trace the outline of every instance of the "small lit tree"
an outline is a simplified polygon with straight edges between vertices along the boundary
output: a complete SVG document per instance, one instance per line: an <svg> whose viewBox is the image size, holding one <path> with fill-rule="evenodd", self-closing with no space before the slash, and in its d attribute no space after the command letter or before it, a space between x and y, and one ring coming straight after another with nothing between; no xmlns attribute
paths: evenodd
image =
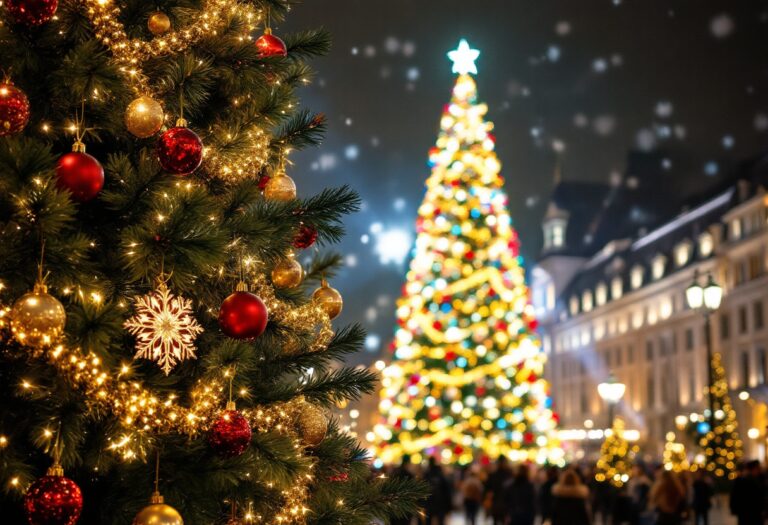
<svg viewBox="0 0 768 525"><path fill-rule="evenodd" d="M737 466L742 454L742 442L739 436L736 415L730 400L729 389L720 353L714 353L712 359L712 381L710 387L710 394L712 398L712 414L710 414L709 423L710 428L699 441L705 456L705 468L718 479L725 480L735 479Z"/></svg>
<svg viewBox="0 0 768 525"><path fill-rule="evenodd" d="M690 469L690 465L688 461L685 445L682 443L676 441L676 436L674 432L668 432L666 436L666 441L663 453L663 460L664 468L671 471L678 472L686 471Z"/></svg>
<svg viewBox="0 0 768 525"><path fill-rule="evenodd" d="M637 446L630 443L625 436L625 424L623 419L616 417L613 422L611 430L606 433L606 437L601 447L595 478L598 482L609 482L616 487L622 487L628 480L634 457L638 450Z"/></svg>

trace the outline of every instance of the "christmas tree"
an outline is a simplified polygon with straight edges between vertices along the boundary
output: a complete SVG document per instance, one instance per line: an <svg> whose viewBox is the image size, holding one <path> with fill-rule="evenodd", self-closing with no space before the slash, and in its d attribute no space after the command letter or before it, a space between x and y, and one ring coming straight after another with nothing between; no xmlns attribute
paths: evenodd
<svg viewBox="0 0 768 525"><path fill-rule="evenodd" d="M700 440L700 444L704 452L705 460L705 468L719 480L733 480L737 475L737 467L742 455L742 443L739 437L736 413L731 404L728 385L720 353L713 353L711 365L712 382L709 388L709 394L711 401L711 412L707 430Z"/></svg>
<svg viewBox="0 0 768 525"><path fill-rule="evenodd" d="M690 468L690 464L687 457L686 449L684 444L676 441L676 436L674 432L668 432L666 436L666 440L664 448L662 461L665 469L675 472L679 472L688 471Z"/></svg>
<svg viewBox="0 0 768 525"><path fill-rule="evenodd" d="M596 473L595 477L598 482L608 482L617 487L621 487L628 481L631 470L633 459L638 450L637 446L630 444L624 435L625 425L623 419L616 417L613 422L611 430L606 432L606 436L601 448L599 457L596 466Z"/></svg>
<svg viewBox="0 0 768 525"><path fill-rule="evenodd" d="M529 298L518 238L509 215L490 122L483 120L488 106L477 101L475 61L480 53L462 40L457 50L449 53L458 74L451 101L443 113L437 146L429 153L432 171L417 222L418 235L403 294L398 302L396 331L391 364L384 371L380 405L382 420L374 429L378 441L377 455L383 462L394 462L407 453L417 462L424 454L439 454L444 462L470 463L476 457L494 458L504 454L515 460L560 461L561 453L553 439L556 417L551 408L547 382L542 378L545 359L535 332L537 325Z"/></svg>
<svg viewBox="0 0 768 525"><path fill-rule="evenodd" d="M358 207L358 195L344 186L301 198L286 168L290 151L319 143L325 119L299 107L296 90L312 78L307 60L329 50L329 35L319 29L278 37L269 26L282 21L293 3L288 0L120 0L5 0L0 8L0 62L6 76L0 84L0 273L3 291L0 313L0 505L3 523L90 524L361 524L413 513L422 489L409 481L372 478L363 448L336 427L330 409L374 390L374 375L338 364L361 346L364 335L357 325L334 330L331 321L341 310L341 295L327 283L341 257L324 253L300 265L302 250L335 242L343 235L341 218Z"/></svg>

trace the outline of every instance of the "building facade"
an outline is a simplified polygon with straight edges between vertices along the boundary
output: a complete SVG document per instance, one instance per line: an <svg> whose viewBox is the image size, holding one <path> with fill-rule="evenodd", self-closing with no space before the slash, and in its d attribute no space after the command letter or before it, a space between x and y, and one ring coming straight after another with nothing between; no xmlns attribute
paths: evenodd
<svg viewBox="0 0 768 525"><path fill-rule="evenodd" d="M731 181L690 204L681 213L669 213L675 199L650 181L647 189L627 178L613 186L558 184L543 223L545 244L541 257L532 272L532 293L542 332L542 343L549 358L547 372L562 428L578 436L599 436L593 430L609 426L605 404L598 395L596 387L612 373L626 385L626 395L616 410L640 436L641 448L651 457L660 457L668 431L679 432L680 417L703 413L706 407L707 365L704 315L687 307L685 292L696 276L712 275L725 291L721 308L711 316L713 350L722 354L747 457L765 457L768 352L768 166L763 160L747 163ZM573 450L585 450L586 443L572 443Z"/></svg>

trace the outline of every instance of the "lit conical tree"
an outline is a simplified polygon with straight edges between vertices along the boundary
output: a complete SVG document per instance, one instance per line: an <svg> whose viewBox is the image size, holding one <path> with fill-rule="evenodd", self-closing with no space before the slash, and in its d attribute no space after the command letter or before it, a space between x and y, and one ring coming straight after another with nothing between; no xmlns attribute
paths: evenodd
<svg viewBox="0 0 768 525"><path fill-rule="evenodd" d="M475 58L480 54L462 40L458 49L450 53L457 79L450 104L445 107L436 147L429 152L432 171L417 222L417 239L402 298L398 301L396 332L391 365L385 369L380 403L381 421L375 428L378 458L386 462L396 461L405 453L418 460L426 454L439 454L444 462L467 463L480 456L494 458L504 454L515 460L560 461L561 452L552 438L557 419L551 408L548 383L542 378L545 361L535 330L537 325L529 297L518 239L510 217L490 122L483 120L488 106L477 101Z"/></svg>
<svg viewBox="0 0 768 525"><path fill-rule="evenodd" d="M717 478L724 479L734 479L737 474L736 470L742 455L742 442L739 436L736 415L731 403L728 385L720 353L714 353L712 357L712 383L710 393L712 397L712 413L710 419L710 430L701 438L700 443L705 455L705 468Z"/></svg>

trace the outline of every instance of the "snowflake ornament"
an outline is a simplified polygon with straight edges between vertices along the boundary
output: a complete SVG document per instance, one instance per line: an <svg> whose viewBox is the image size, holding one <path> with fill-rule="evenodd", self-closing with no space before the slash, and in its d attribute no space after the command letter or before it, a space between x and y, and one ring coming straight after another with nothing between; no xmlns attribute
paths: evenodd
<svg viewBox="0 0 768 525"><path fill-rule="evenodd" d="M170 292L165 282L161 280L157 289L152 293L136 298L136 313L124 323L124 327L137 338L135 359L143 358L157 362L165 374L169 375L173 368L181 361L196 358L194 342L203 329L192 316L191 301L182 297L177 297Z"/></svg>

